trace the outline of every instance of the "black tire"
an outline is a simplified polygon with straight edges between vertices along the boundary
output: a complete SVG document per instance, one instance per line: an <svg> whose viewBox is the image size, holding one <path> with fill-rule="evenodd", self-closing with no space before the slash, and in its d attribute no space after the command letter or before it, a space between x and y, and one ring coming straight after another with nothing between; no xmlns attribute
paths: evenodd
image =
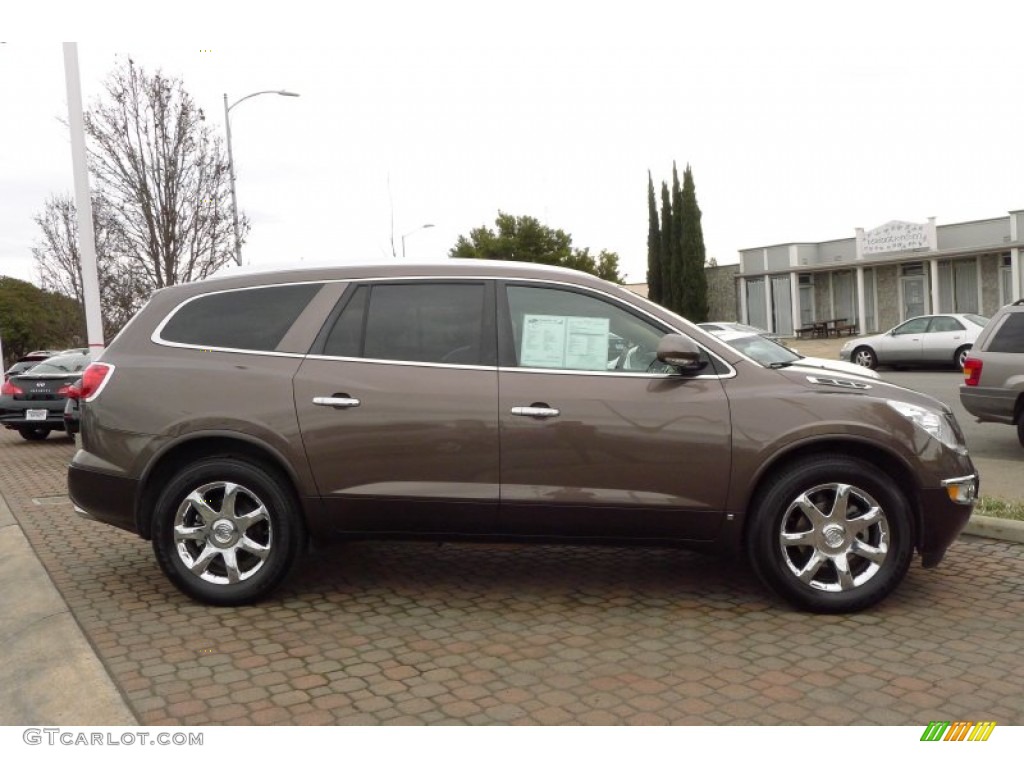
<svg viewBox="0 0 1024 768"><path fill-rule="evenodd" d="M848 456L828 455L793 463L760 492L760 498L754 500L747 544L752 566L762 580L783 598L799 608L816 613L846 613L861 610L882 601L902 581L910 565L913 549L913 526L908 504L896 481L871 464ZM838 511L835 501L845 499L846 514L832 518ZM878 513L869 517L868 511L877 506ZM848 576L841 575L844 562Z"/></svg>
<svg viewBox="0 0 1024 768"><path fill-rule="evenodd" d="M230 606L252 603L267 595L285 579L300 550L303 539L301 517L293 493L277 474L257 464L233 458L215 457L193 463L176 473L158 498L153 516L153 548L161 569L182 592L199 601L213 605Z"/></svg>
<svg viewBox="0 0 1024 768"><path fill-rule="evenodd" d="M971 345L964 345L958 349L954 354L953 359L954 364L962 371L964 366L964 362L971 351Z"/></svg>
<svg viewBox="0 0 1024 768"><path fill-rule="evenodd" d="M29 441L36 441L45 440L51 432L50 428L38 427L23 427L18 430L22 438Z"/></svg>
<svg viewBox="0 0 1024 768"><path fill-rule="evenodd" d="M1024 446L1024 410L1022 413L1018 415L1016 426L1018 439L1021 445Z"/></svg>
<svg viewBox="0 0 1024 768"><path fill-rule="evenodd" d="M866 346L856 347L851 356L851 361L857 364L872 370L876 368L878 363L877 354L869 347Z"/></svg>

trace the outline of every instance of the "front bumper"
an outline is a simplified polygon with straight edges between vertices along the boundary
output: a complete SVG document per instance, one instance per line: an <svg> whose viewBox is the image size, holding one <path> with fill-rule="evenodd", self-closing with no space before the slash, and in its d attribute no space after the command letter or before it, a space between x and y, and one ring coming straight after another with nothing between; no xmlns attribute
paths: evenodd
<svg viewBox="0 0 1024 768"><path fill-rule="evenodd" d="M970 519L977 497L979 486L979 478L977 474L945 480L941 488L924 490L920 492L922 524L918 539L918 549L921 555L923 567L929 568L936 566L940 563L949 547L957 538Z"/></svg>

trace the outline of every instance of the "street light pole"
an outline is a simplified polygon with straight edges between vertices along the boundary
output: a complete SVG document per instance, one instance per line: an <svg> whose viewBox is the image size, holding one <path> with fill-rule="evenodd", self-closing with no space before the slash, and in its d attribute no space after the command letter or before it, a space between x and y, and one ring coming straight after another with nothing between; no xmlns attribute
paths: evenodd
<svg viewBox="0 0 1024 768"><path fill-rule="evenodd" d="M424 224L402 235L401 239L402 247L402 254L403 260L406 256L406 250L405 243L406 237L418 231L425 229L434 227L435 225L431 223L427 223L429 224Z"/></svg>
<svg viewBox="0 0 1024 768"><path fill-rule="evenodd" d="M228 94L224 94L225 121L229 167L229 175L232 204L233 226L235 259L238 266L242 265L236 189L236 181L235 168L233 160L230 118L230 110L247 99L266 94L272 94L297 98L300 94L284 90L269 90L252 93L236 101L229 106L228 101Z"/></svg>

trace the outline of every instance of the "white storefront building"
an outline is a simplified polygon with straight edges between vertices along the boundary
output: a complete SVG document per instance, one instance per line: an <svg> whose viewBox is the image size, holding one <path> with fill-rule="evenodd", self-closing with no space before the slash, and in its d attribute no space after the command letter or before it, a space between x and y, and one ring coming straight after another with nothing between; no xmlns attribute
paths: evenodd
<svg viewBox="0 0 1024 768"><path fill-rule="evenodd" d="M924 222L892 221L867 231L857 228L855 237L816 243L793 243L741 250L739 284L740 317L748 323L788 337L817 323L838 321L862 334L883 331L915 315L943 312L958 312L991 315L998 307L1022 297L1021 257L1024 252L1024 209L999 218L937 226L933 217Z"/></svg>

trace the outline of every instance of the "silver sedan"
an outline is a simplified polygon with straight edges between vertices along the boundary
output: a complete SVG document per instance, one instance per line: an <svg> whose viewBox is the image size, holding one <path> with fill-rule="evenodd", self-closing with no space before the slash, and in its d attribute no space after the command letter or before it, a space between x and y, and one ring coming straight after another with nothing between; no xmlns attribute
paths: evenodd
<svg viewBox="0 0 1024 768"><path fill-rule="evenodd" d="M851 339L840 349L839 358L872 369L880 365L953 365L961 368L972 346L989 319L975 314L950 314L921 315L908 320L885 333Z"/></svg>

